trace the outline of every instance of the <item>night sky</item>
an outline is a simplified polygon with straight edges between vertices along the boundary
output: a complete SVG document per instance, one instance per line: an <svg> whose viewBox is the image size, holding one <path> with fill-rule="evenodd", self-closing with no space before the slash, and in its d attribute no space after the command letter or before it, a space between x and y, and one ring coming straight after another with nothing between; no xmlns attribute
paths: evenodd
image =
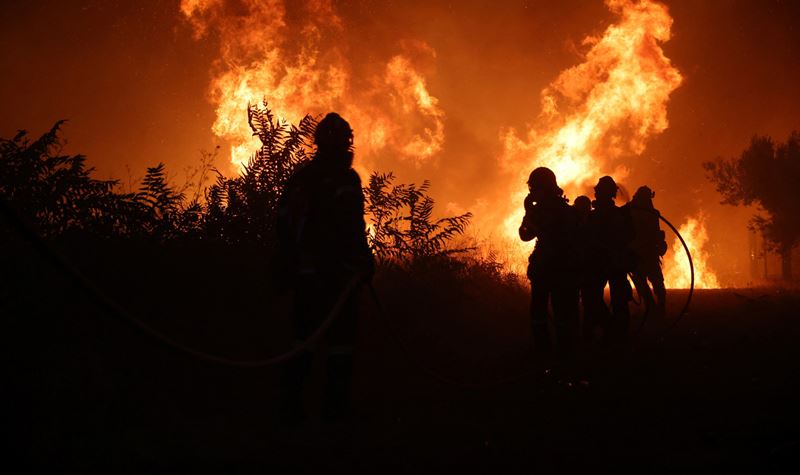
<svg viewBox="0 0 800 475"><path fill-rule="evenodd" d="M191 26L181 17L178 1L64 1L3 2L0 18L0 136L11 137L18 128L40 133L58 119L70 119L65 129L69 152L86 154L100 176L127 179L129 166L134 176L142 176L145 166L164 161L178 181L184 168L196 163L200 151L221 144L209 130L216 114L207 93L219 47L213 38L193 39ZM345 1L333 2L345 23L353 64L386 54L403 39L425 40L436 52L435 62L426 73L429 88L447 114L444 159L418 170L387 162L404 180L434 179L434 195L445 201L476 199L492 184L484 178L499 151L498 130L501 126L523 127L537 118L539 93L562 70L580 62L578 46L585 36L600 33L614 19L600 0L558 2L513 1L499 2L389 2ZM753 0L745 1L666 1L674 20L672 40L664 45L665 53L684 76L684 83L674 92L668 104L670 128L652 139L630 176L632 184L649 183L657 191L656 204L677 221L701 207L708 213L710 228L720 255L729 256L744 245L747 211L720 207L712 186L705 181L700 163L715 157L737 155L755 134L768 134L781 141L800 124L800 1ZM714 266L723 274L741 272L743 255L718 259ZM731 227L742 232L718 232Z"/></svg>

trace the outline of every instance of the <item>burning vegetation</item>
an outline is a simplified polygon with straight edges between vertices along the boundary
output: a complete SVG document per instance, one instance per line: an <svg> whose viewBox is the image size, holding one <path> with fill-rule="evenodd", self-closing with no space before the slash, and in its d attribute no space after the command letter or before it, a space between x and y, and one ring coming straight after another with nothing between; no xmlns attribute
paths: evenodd
<svg viewBox="0 0 800 475"><path fill-rule="evenodd" d="M183 47L167 59L185 70L163 72L187 91L184 97L126 95L142 82L113 81L113 95L140 102L149 124L127 122L105 107L109 133L93 131L121 152L82 156L65 144L61 120L42 133L0 134L0 308L6 324L6 387L11 453L35 469L99 466L127 469L288 467L286 471L353 471L351 467L520 466L532 461L536 469L603 466L752 467L754 472L788 465L796 460L796 381L790 377L800 356L796 270L800 235L800 132L777 131L797 117L780 115L770 98L792 106L799 98L759 76L732 79L731 69L793 68L780 54L758 63L765 50L798 35L782 2L727 9L665 0L593 0L564 7L555 2L382 2L366 0L180 0L155 13ZM46 62L20 47L18 56L58 72L61 57L81 80L95 88L110 76L63 54L59 44ZM754 39L730 18L769 9L749 31L773 35L776 18L795 30L732 59L731 51ZM127 75L138 63L129 57L138 37L121 48L80 40L80 53L115 57ZM132 147L120 137L124 130L141 137L157 127L174 153L162 165L160 149ZM763 257L763 281L748 280L735 257L746 252L744 215L750 215L750 265ZM103 160L125 164L130 156L143 176L123 182L106 178ZM52 36L65 34L49 20L64 9L10 6L8 18L27 8ZM191 163L180 156L204 129L212 151ZM713 197L738 208L736 222L709 204ZM351 413L330 411L328 392L353 405ZM131 20L115 5L109 15L123 20L108 27L116 32ZM788 285L771 288L776 263ZM742 104L764 106L758 118L731 117L755 110ZM524 276L535 238L540 240L527 281ZM156 127L155 102L171 125ZM81 2L79 19L90 17L94 3ZM720 105L738 92L752 102ZM61 76L49 85L72 97ZM794 84L800 70L796 67L781 80ZM741 38L719 47L733 28ZM773 115L769 131L753 124ZM107 102L96 93L76 102ZM20 101L31 101L23 88L13 87ZM131 8L154 17L146 2ZM65 17L66 28L87 32ZM18 75L34 81L29 67ZM24 124L28 115L7 114ZM73 128L69 138L85 146Z"/></svg>
<svg viewBox="0 0 800 475"><path fill-rule="evenodd" d="M449 177L431 166L440 157L454 152L447 148L446 127L447 115L434 91L430 90L423 65L436 61L437 53L427 42L406 38L398 39L398 52L359 63L350 57L346 23L330 0L314 0L296 8L278 0L268 1L182 0L180 11L191 24L198 40L218 42L219 52L210 86L210 98L217 108L212 132L230 144L230 160L243 167L261 145L248 126L246 108L266 99L279 121L296 123L305 115L337 110L348 119L356 132L357 167L363 177L392 163L409 162L446 181ZM448 199L449 209L475 211L474 235L504 260L507 269L521 274L531 244L521 243L515 234L521 218L525 176L538 165L553 168L568 197L587 194L598 177L608 173L624 186L635 187L625 181L650 139L668 128L667 106L671 93L682 84L683 77L660 47L671 38L672 19L665 5L655 1L605 0L616 20L600 34L583 39L582 62L561 72L540 94L540 109L534 125L524 130L498 125L499 157L485 156L487 165L499 168L490 196ZM702 249L705 239L692 233L705 231L694 216L682 228L688 241L694 243L698 286L713 287L719 285ZM667 260L666 276L678 276L689 266L677 258ZM684 285L676 277L667 279L669 286Z"/></svg>
<svg viewBox="0 0 800 475"><path fill-rule="evenodd" d="M332 110L340 111L355 128L360 170L363 174L375 166L374 157L383 152L421 163L430 159L441 151L444 138L444 114L436 98L428 90L424 76L417 68L414 61L435 57L435 53L425 42L411 42L402 46L405 51L369 65L371 70L357 74L342 39L344 23L329 0L304 1L301 19L290 23L285 3L279 0L228 2L220 0L182 0L181 11L192 24L198 39L212 34L219 43L219 56L210 88L210 97L216 108L216 119L212 128L214 133L231 144L230 159L235 164L243 166L260 146L250 130L244 112L249 104L257 104L266 99L279 120L297 124L307 113L318 114Z"/></svg>
<svg viewBox="0 0 800 475"><path fill-rule="evenodd" d="M704 221L704 217L701 213L697 218L691 218L679 228L679 232L684 239L691 254L696 288L716 288L720 287L717 277L708 265L708 255L706 249L708 237ZM682 244L676 236L664 264L664 273L665 283L668 288L689 288L691 284L691 269Z"/></svg>
<svg viewBox="0 0 800 475"><path fill-rule="evenodd" d="M608 6L619 18L618 22L608 27L601 37L586 37L583 43L590 48L583 63L563 71L541 94L541 111L539 124L521 136L517 130L506 130L503 134L504 150L499 163L509 176L508 188L514 197L506 205L503 234L509 243L516 242L516 228L522 217L521 203L526 191L521 186L528 171L540 165L553 169L568 196L587 194L600 176L610 174L619 183L624 183L630 166L635 166L631 159L643 153L648 138L665 130L668 126L666 106L670 93L680 85L682 77L662 51L659 44L669 40L672 20L663 4L651 2L608 1Z"/></svg>

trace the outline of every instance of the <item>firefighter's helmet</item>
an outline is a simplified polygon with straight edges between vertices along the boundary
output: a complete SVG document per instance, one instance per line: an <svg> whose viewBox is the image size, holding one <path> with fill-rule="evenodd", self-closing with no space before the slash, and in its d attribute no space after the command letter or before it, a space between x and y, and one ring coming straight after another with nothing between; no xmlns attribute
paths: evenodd
<svg viewBox="0 0 800 475"><path fill-rule="evenodd" d="M326 149L343 149L348 150L351 148L353 139L353 132L348 122L342 118L339 114L333 112L326 115L317 125L314 135L314 142L319 148Z"/></svg>
<svg viewBox="0 0 800 475"><path fill-rule="evenodd" d="M604 176L599 179L597 184L594 189L596 196L600 197L605 196L611 197L615 197L619 187L611 176Z"/></svg>
<svg viewBox="0 0 800 475"><path fill-rule="evenodd" d="M556 176L548 167L538 167L532 171L527 182L529 189L533 192L541 193L554 192L559 192L561 191L557 184Z"/></svg>

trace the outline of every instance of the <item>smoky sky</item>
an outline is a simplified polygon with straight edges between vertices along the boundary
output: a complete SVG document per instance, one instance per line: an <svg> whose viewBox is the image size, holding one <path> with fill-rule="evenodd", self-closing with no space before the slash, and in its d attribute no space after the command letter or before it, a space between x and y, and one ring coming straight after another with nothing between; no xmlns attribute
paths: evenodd
<svg viewBox="0 0 800 475"><path fill-rule="evenodd" d="M178 182L185 167L195 164L200 152L221 144L210 131L215 115L207 94L219 48L213 38L193 39L192 30L179 13L179 1L36 1L4 2L0 8L0 137L10 137L18 128L40 133L58 119L70 119L64 130L69 152L86 154L100 176L127 180L129 172L140 177L146 167L164 161ZM437 53L423 69L430 90L446 113L443 157L420 168L399 166L394 170L403 182L432 178L434 195L441 202L457 201L466 207L495 186L499 127L525 128L535 124L539 109L539 92L563 70L581 62L582 39L590 34L599 35L615 19L601 1L347 1L333 2L345 24L348 58L354 64L369 64L397 52L407 40L425 41ZM704 178L701 163L719 156L737 156L755 134L768 134L783 141L792 129L800 129L800 2L770 0L730 1L666 1L673 19L673 38L662 47L685 80L668 102L669 129L651 139L643 155L633 160L628 184L648 184L657 191L656 204L677 222L701 208L706 210L717 253L728 257L742 250L747 211L721 207L711 185ZM742 270L736 259L718 258L715 264L724 274ZM735 233L713 232L730 227L743 230ZM301 14L290 6L287 15Z"/></svg>

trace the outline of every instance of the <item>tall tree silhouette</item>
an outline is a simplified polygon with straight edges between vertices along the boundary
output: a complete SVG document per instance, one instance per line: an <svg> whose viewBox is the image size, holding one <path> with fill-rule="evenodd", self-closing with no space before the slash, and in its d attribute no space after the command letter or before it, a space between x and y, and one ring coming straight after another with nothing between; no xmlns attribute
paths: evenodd
<svg viewBox="0 0 800 475"><path fill-rule="evenodd" d="M782 275L785 280L792 280L792 251L800 241L800 200L797 195L800 188L800 133L794 131L789 136L786 142L777 144L768 136L754 136L750 144L738 158L728 159L719 158L703 164L709 180L715 184L717 191L722 195L722 204L739 205L757 205L760 209L760 213L753 216L750 227L761 231L770 247L782 255Z"/></svg>

